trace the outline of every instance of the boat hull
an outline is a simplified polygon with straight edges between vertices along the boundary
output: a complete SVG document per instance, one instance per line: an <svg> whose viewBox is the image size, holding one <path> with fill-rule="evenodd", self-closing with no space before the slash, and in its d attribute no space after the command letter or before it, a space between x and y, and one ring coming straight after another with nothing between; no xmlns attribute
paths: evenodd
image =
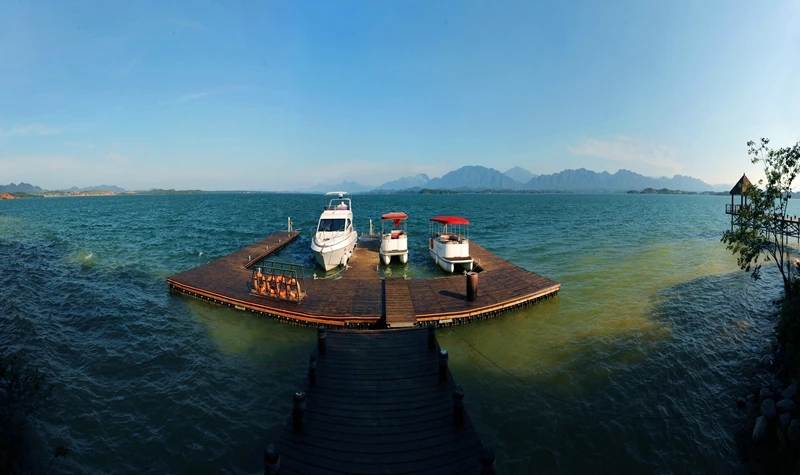
<svg viewBox="0 0 800 475"><path fill-rule="evenodd" d="M357 234L353 232L339 239L333 240L334 239L319 240L315 237L312 242L311 249L314 257L317 264L327 272L341 265L346 265L353 252L357 242Z"/></svg>
<svg viewBox="0 0 800 475"><path fill-rule="evenodd" d="M441 236L431 240L431 244L429 250L430 255L437 265L442 268L445 272L451 273L455 272L457 266L463 267L467 271L471 271L473 267L473 260L469 255L469 244L468 240L461 238L451 238L448 236Z"/></svg>
<svg viewBox="0 0 800 475"><path fill-rule="evenodd" d="M407 236L404 234L384 234L382 238L381 245L379 252L382 261L384 265L388 265L390 262L392 257L397 256L400 262L404 264L408 262L408 255Z"/></svg>

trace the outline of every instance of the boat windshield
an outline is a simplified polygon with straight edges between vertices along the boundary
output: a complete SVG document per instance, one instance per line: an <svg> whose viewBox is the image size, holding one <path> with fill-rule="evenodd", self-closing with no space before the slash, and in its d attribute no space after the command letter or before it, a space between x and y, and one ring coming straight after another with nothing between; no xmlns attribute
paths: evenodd
<svg viewBox="0 0 800 475"><path fill-rule="evenodd" d="M346 219L321 219L318 228L318 232L345 231L346 225Z"/></svg>

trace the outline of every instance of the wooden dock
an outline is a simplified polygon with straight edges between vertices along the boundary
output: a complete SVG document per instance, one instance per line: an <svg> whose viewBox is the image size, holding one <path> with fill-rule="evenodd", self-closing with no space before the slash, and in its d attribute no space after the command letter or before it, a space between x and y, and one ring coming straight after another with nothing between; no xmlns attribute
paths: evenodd
<svg viewBox="0 0 800 475"><path fill-rule="evenodd" d="M479 275L477 298L473 301L467 301L465 275L455 275L423 279L379 278L378 240L361 240L340 279L306 279L304 288L305 296L301 302L286 301L250 294L248 285L252 278L251 267L262 258L273 253L298 237L298 233L282 231L215 261L167 278L167 282L172 290L215 303L288 321L312 325L321 324L359 328L388 327L392 328L433 323L446 326L494 316L503 311L521 307L557 294L560 284L517 266L493 254L474 242L469 244Z"/></svg>
<svg viewBox="0 0 800 475"><path fill-rule="evenodd" d="M447 365L447 353L439 348L433 329L416 328L400 330L319 330L318 346L310 361L307 387L295 394L293 411L278 443L265 451L265 473L296 474L463 474L494 473L494 457L492 451L484 448L467 414L463 390L457 387Z"/></svg>

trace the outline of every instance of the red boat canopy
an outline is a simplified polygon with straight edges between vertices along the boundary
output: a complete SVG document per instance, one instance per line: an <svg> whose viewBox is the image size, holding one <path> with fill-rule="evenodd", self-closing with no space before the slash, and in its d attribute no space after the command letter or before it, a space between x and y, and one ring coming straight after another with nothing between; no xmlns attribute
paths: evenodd
<svg viewBox="0 0 800 475"><path fill-rule="evenodd" d="M438 216L436 217L430 218L430 220L441 224L448 225L468 225L470 221L465 218L454 216Z"/></svg>
<svg viewBox="0 0 800 475"><path fill-rule="evenodd" d="M381 219L384 220L388 220L405 219L409 218L407 214L403 212L391 212L383 215L382 215Z"/></svg>

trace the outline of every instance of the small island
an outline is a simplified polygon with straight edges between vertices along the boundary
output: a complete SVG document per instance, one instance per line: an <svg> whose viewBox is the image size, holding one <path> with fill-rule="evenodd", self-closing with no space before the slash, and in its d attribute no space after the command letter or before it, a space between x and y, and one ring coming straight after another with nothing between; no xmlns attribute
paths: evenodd
<svg viewBox="0 0 800 475"><path fill-rule="evenodd" d="M629 190L626 194L658 194L671 195L675 194L682 195L727 195L727 192L719 192L711 191L697 192L691 191L673 190L665 188L659 189L650 188L646 188L640 191L634 190Z"/></svg>

